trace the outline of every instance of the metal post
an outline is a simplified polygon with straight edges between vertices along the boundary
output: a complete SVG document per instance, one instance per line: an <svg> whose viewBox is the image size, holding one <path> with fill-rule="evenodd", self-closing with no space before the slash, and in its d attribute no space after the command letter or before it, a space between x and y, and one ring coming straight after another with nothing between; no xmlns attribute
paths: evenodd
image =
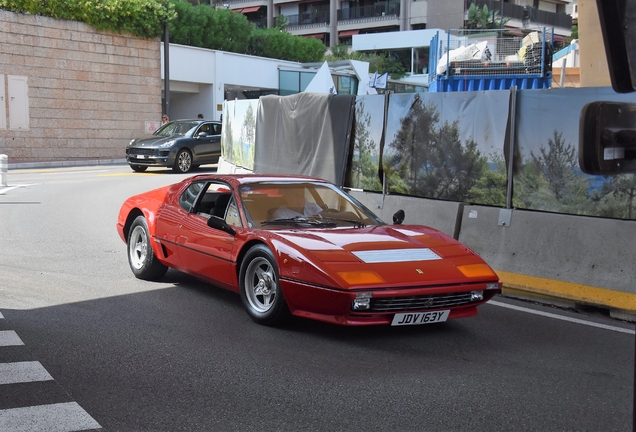
<svg viewBox="0 0 636 432"><path fill-rule="evenodd" d="M516 86L512 86L510 89L510 124L508 164L507 173L508 171L506 202L506 208L511 210L512 206L513 180L514 158L515 142L516 110Z"/></svg>
<svg viewBox="0 0 636 432"><path fill-rule="evenodd" d="M8 161L8 156L4 154L0 154L0 186L5 187L7 186L7 181Z"/></svg>
<svg viewBox="0 0 636 432"><path fill-rule="evenodd" d="M564 80L566 72L567 58L567 54L563 59L563 61L560 79L560 85L559 83L560 88L563 88L564 84Z"/></svg>
<svg viewBox="0 0 636 432"><path fill-rule="evenodd" d="M169 62L169 25L167 21L164 25L164 107L163 112L170 117L170 107L169 103L170 97L170 85Z"/></svg>

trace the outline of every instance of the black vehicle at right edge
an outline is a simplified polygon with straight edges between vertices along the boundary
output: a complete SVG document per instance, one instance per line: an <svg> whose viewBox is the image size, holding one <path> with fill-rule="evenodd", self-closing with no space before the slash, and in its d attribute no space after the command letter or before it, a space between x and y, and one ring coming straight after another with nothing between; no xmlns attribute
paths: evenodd
<svg viewBox="0 0 636 432"><path fill-rule="evenodd" d="M149 137L134 139L129 143L126 149L126 159L132 170L143 173L148 167L167 167L178 173L187 173L201 165L218 163L221 153L221 133L222 123L215 121L193 120L176 120L162 126Z"/></svg>

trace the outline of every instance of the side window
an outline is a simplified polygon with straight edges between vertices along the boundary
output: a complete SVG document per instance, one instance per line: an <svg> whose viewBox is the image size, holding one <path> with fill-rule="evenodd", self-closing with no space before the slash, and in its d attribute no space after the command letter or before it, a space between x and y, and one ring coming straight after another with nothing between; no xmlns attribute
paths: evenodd
<svg viewBox="0 0 636 432"><path fill-rule="evenodd" d="M210 124L204 124L200 126L196 133L197 136L200 132L204 132L208 134L211 134L211 131Z"/></svg>
<svg viewBox="0 0 636 432"><path fill-rule="evenodd" d="M222 130L222 128L221 124L212 124L213 131L212 133L216 135L220 135Z"/></svg>
<svg viewBox="0 0 636 432"><path fill-rule="evenodd" d="M225 220L228 225L234 226L241 227L242 225L237 205L236 206L236 202L233 197L228 205Z"/></svg>
<svg viewBox="0 0 636 432"><path fill-rule="evenodd" d="M179 198L179 205L186 211L190 212L193 207L197 197L204 185L205 184L201 182L197 182L190 185L183 193Z"/></svg>

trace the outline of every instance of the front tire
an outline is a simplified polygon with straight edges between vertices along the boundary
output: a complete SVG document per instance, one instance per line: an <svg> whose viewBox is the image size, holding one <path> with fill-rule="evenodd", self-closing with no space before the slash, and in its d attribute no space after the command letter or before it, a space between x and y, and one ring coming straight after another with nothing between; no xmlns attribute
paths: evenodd
<svg viewBox="0 0 636 432"><path fill-rule="evenodd" d="M134 165L130 165L131 169L136 172L143 172L147 170L147 168L146 166Z"/></svg>
<svg viewBox="0 0 636 432"><path fill-rule="evenodd" d="M192 161L192 156L188 149L182 149L178 151L176 156L175 163L173 170L178 173L187 173L193 169Z"/></svg>
<svg viewBox="0 0 636 432"><path fill-rule="evenodd" d="M147 223L144 216L138 216L133 222L129 232L127 244L129 265L133 273L137 278L145 280L153 281L161 279L167 271L168 267L161 263L157 258L151 246Z"/></svg>
<svg viewBox="0 0 636 432"><path fill-rule="evenodd" d="M270 326L279 325L286 321L290 314L279 283L279 273L274 256L268 247L264 245L256 245L247 252L241 266L239 278L239 284L241 300L250 318L257 323Z"/></svg>

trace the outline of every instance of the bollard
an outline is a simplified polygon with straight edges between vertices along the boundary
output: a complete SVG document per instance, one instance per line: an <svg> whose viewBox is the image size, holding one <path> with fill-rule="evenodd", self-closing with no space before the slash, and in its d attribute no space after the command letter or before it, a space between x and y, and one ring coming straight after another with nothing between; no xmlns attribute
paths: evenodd
<svg viewBox="0 0 636 432"><path fill-rule="evenodd" d="M7 181L8 161L8 156L4 154L0 154L0 187L6 187L7 185Z"/></svg>

